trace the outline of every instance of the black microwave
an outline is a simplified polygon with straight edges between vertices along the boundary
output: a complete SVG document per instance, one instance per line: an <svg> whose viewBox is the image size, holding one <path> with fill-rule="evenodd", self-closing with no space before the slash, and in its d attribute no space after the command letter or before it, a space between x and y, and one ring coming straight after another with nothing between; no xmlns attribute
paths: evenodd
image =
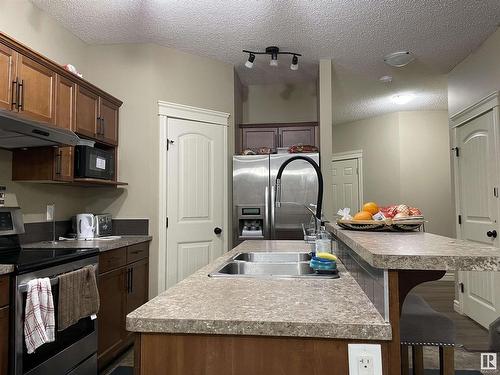
<svg viewBox="0 0 500 375"><path fill-rule="evenodd" d="M113 180L115 171L115 156L114 152L88 146L75 146L75 177L80 178L93 178L109 180Z"/></svg>

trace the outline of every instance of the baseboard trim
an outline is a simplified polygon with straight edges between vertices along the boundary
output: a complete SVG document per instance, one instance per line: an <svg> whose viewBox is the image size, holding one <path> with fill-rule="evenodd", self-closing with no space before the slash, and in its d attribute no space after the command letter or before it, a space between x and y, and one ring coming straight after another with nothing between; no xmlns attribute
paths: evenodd
<svg viewBox="0 0 500 375"><path fill-rule="evenodd" d="M464 315L462 311L461 305L459 300L458 302L458 300L454 299L453 305L454 309L455 312L461 315Z"/></svg>

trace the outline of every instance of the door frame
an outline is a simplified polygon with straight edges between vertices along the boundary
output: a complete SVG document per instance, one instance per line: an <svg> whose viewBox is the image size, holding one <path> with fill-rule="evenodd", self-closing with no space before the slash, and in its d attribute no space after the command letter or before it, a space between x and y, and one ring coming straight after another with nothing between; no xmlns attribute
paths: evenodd
<svg viewBox="0 0 500 375"><path fill-rule="evenodd" d="M224 127L224 135L223 146L224 159L223 172L224 170L223 212L224 216L223 221L224 228L226 228L223 240L223 250L225 253L228 249L229 232L228 201L228 139L229 113L222 112L164 101L158 101L159 131L159 152L158 156L159 160L158 221L158 241L159 245L158 266L158 294L167 288L166 281L167 259L167 185L168 187L167 159L168 119L180 119L212 124Z"/></svg>
<svg viewBox="0 0 500 375"><path fill-rule="evenodd" d="M359 195L358 193L359 200L359 204L360 210L363 206L364 199L363 194L364 187L363 186L363 150L361 149L359 150L355 150L337 153L332 153L332 159L331 163L344 160L357 159L358 163L358 185ZM331 178L333 183L333 176L332 167L330 167L330 173L332 174ZM337 213L332 213L335 215Z"/></svg>
<svg viewBox="0 0 500 375"><path fill-rule="evenodd" d="M452 157L453 173L454 195L456 234L457 239L462 239L462 235L461 226L458 222L458 217L461 213L460 181L458 159L453 153L457 144L457 129L461 126L493 109L494 127L500 130L500 91L496 91L481 99L475 103L452 115L449 122ZM464 276L463 272L458 271L455 278L456 290L454 304L454 310L460 314L464 314L463 309L463 303L464 295L460 291L459 285L464 282ZM500 150L500 140L496 138L497 146L497 150ZM500 230L500 222L499 227Z"/></svg>

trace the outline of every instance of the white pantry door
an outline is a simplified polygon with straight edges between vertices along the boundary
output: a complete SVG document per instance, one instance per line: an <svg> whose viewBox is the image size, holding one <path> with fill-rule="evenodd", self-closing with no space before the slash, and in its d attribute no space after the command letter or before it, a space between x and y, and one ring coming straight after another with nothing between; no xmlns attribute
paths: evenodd
<svg viewBox="0 0 500 375"><path fill-rule="evenodd" d="M188 120L169 118L167 128L168 139L167 166L167 214L168 218L167 241L167 287L172 286L221 255L223 251L223 238L226 234L227 228L223 228L224 218L224 198L225 168L225 130L224 126ZM218 233L219 228L222 232Z"/></svg>
<svg viewBox="0 0 500 375"><path fill-rule="evenodd" d="M499 246L499 237L487 236L494 230L500 232L498 222L499 200L494 193L494 188L499 186L497 137L499 136L494 122L493 111L489 111L482 115L461 126L457 130L457 140L459 149L458 164L459 172L460 210L462 216L461 233L461 238L494 246ZM463 307L463 312L477 322L486 327L500 315L500 272L463 272L461 276L464 284Z"/></svg>
<svg viewBox="0 0 500 375"><path fill-rule="evenodd" d="M332 161L333 187L333 193L334 215L336 215L339 209L347 207L351 209L351 214L353 215L359 211L359 188L358 163L358 159L348 159L344 160Z"/></svg>

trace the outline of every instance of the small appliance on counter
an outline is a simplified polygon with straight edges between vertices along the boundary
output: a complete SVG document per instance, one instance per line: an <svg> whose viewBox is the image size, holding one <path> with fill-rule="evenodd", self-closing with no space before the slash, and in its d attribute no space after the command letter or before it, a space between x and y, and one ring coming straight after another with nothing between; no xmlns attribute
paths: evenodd
<svg viewBox="0 0 500 375"><path fill-rule="evenodd" d="M96 220L95 223L95 231L94 233L95 237L104 237L111 236L112 234L112 215L110 214L98 214L94 216Z"/></svg>
<svg viewBox="0 0 500 375"><path fill-rule="evenodd" d="M73 230L76 235L76 239L83 240L88 240L98 238L119 238L112 235L112 215L108 213L102 214L82 213L73 217Z"/></svg>
<svg viewBox="0 0 500 375"><path fill-rule="evenodd" d="M75 146L75 177L80 178L92 178L108 180L113 180L115 168L114 166L115 162L115 156L113 151L109 151L99 148L81 145Z"/></svg>
<svg viewBox="0 0 500 375"><path fill-rule="evenodd" d="M95 229L96 225L96 219L94 215L90 213L84 213L80 214L77 214L75 218L74 224L74 228L76 235L77 239L85 240L94 238Z"/></svg>

